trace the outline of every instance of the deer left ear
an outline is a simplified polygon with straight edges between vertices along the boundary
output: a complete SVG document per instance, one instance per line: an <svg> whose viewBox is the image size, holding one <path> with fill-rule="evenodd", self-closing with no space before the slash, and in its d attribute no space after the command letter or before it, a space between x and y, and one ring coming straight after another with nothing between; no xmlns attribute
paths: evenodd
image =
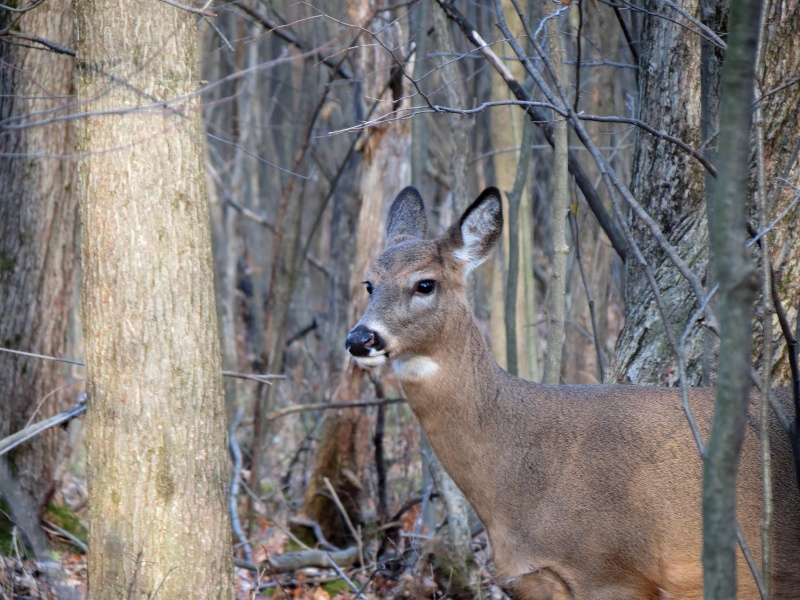
<svg viewBox="0 0 800 600"><path fill-rule="evenodd" d="M401 191L392 203L389 213L387 232L387 247L412 239L424 239L427 227L427 220L423 200L418 190L412 186L408 186Z"/></svg>
<svg viewBox="0 0 800 600"><path fill-rule="evenodd" d="M484 262L493 249L502 231L503 223L502 202L499 190L494 187L489 187L480 195L464 213L459 222L450 227L447 237L455 258L465 263L465 274Z"/></svg>

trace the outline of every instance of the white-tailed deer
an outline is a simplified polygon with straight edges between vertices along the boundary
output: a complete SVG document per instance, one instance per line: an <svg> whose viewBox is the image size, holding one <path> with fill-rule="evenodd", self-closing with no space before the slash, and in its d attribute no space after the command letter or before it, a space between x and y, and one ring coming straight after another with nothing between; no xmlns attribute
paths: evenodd
<svg viewBox="0 0 800 600"><path fill-rule="evenodd" d="M495 364L465 296L465 275L489 256L502 230L501 198L497 189L489 187L439 240L425 241L426 217L418 190L406 187L395 200L389 214L387 249L374 261L365 283L371 298L365 314L347 338L347 348L362 368L393 361L409 402L441 462L474 507L485 527L493 550L493 576L512 598L529 600L556 599L612 600L702 598L701 462L676 389L629 386L543 386L511 376ZM773 598L800 598L800 502L788 438L774 418L771 427L774 502L773 539ZM737 503L741 530L758 558L762 504L758 411L754 402L741 457ZM705 436L713 413L714 390L694 389L691 393L692 409ZM748 568L740 554L738 572L739 598L759 598Z"/></svg>

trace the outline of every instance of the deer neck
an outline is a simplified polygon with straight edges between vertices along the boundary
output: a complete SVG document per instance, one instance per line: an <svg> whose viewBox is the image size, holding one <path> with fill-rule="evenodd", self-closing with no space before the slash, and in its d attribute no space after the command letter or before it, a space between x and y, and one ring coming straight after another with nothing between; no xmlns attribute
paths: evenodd
<svg viewBox="0 0 800 600"><path fill-rule="evenodd" d="M395 364L410 406L419 420L435 452L447 471L469 499L488 528L492 512L491 507L495 499L491 491L499 489L475 473L494 473L491 463L497 459L496 444L505 437L497 414L505 400L504 390L508 381L513 378L499 367L493 358L475 320L468 314L469 318L457 320L448 328L447 347L437 349L428 356L401 357Z"/></svg>

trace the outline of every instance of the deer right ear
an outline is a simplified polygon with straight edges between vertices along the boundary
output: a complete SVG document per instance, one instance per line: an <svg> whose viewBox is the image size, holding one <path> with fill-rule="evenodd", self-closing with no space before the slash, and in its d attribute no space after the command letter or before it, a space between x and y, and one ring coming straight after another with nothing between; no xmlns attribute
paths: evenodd
<svg viewBox="0 0 800 600"><path fill-rule="evenodd" d="M408 186L401 191L393 202L389 212L387 234L387 248L408 240L425 238L427 227L427 220L423 200L418 190L414 187Z"/></svg>
<svg viewBox="0 0 800 600"><path fill-rule="evenodd" d="M465 274L479 265L487 258L494 247L502 231L503 224L502 201L499 190L494 187L488 187L473 203L464 213L459 222L451 227L448 233L450 243L454 246L453 253L455 257L465 263Z"/></svg>

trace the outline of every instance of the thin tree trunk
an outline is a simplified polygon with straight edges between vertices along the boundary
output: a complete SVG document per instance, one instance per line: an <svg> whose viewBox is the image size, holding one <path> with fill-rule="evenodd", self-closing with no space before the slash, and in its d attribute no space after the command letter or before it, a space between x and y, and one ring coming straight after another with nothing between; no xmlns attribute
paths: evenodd
<svg viewBox="0 0 800 600"><path fill-rule="evenodd" d="M753 86L760 19L761 0L732 0L729 35L721 86L719 176L714 195L714 217L711 230L713 260L719 277L720 369L714 419L704 457L703 498L703 543L704 599L728 599L736 596L736 479L738 460L747 420L747 408L751 385L752 316L757 287L755 268L746 248L750 165Z"/></svg>
<svg viewBox="0 0 800 600"><path fill-rule="evenodd" d="M78 224L75 161L68 156L74 152L73 121L66 121L1 133L0 138L0 310L0 346L55 356L71 354L67 350L68 325L74 286ZM5 41L0 46L0 119L13 119L70 104L74 57ZM23 428L35 414L37 420L67 409L80 389L74 385L44 398L69 381L69 372L63 364L0 353L0 438ZM11 457L15 477L38 504L48 501L53 475L68 435L54 428L14 451ZM68 49L72 44L73 18L70 0L52 0L20 16L14 30L41 37ZM6 13L0 17L0 28L7 26L19 14Z"/></svg>
<svg viewBox="0 0 800 600"><path fill-rule="evenodd" d="M553 132L555 144L554 151L552 218L552 238L554 258L553 269L549 284L550 301L548 305L548 350L543 380L545 384L559 384L561 379L561 357L563 345L566 291L566 262L569 249L566 243L566 224L569 202L568 177L568 130L566 120L554 114ZM561 76L562 48L559 21L557 17L548 21L548 29L551 57L554 68L553 76L560 80Z"/></svg>
<svg viewBox="0 0 800 600"><path fill-rule="evenodd" d="M491 137L493 149L499 152L493 156L495 171L495 183L504 195L504 212L508 214L507 194L511 193L516 176L524 124L527 117L514 106L499 106L491 111ZM492 278L491 307L491 346L494 357L501 366L507 367L507 345L505 323L505 287L508 264L509 231L516 227L520 241L520 248L531 248L533 228L521 226L530 221L522 216L524 210L529 210L529 204L523 200L520 206L520 219L515 222L509 221L503 231L503 243L494 260ZM535 356L537 343L535 337L532 279L528 271L532 272L531 255L520 253L518 279L523 285L518 285L515 306L516 312L517 364L520 376L529 379L534 376L537 363ZM493 101L514 100L513 96L500 75L493 69L491 76ZM506 64L519 82L524 80L524 67L516 59ZM503 7L507 14L513 14L514 10L510 0L503 0ZM494 48L502 56L507 49L508 55L514 56L507 44ZM524 200L530 194L527 185L520 196ZM527 2L521 2L523 12L527 10ZM522 34L522 26L516 23L517 31Z"/></svg>
<svg viewBox="0 0 800 600"><path fill-rule="evenodd" d="M85 333L88 410L87 417L87 465L90 503L89 598L158 597L233 598L230 523L228 510L225 407L221 375L220 347L215 310L207 199L203 174L202 134L198 99L189 97L199 82L195 15L160 2L141 10L109 0L76 0L79 58L83 64L78 80L78 94L88 112L129 110L121 115L85 117L81 122L81 150L86 153L80 164L83 274L82 314ZM144 111L141 106L176 98L185 99Z"/></svg>

